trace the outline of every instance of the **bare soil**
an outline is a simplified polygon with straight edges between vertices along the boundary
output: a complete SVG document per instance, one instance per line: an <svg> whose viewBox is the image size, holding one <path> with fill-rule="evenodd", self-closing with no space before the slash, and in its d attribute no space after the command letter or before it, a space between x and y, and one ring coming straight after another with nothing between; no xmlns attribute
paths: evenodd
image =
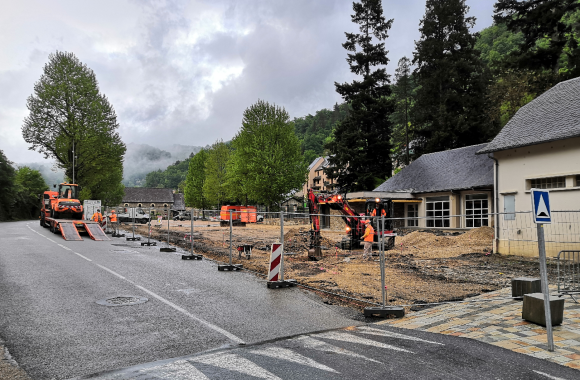
<svg viewBox="0 0 580 380"><path fill-rule="evenodd" d="M538 259L492 254L493 228L483 227L463 233L450 233L426 231L399 231L395 241L395 248L385 253L385 265L387 299L390 304L405 305L406 309L419 310L419 304L463 299L509 286L512 278L527 276L539 277ZM370 261L362 261L362 250L343 250L339 248L343 233L331 231L322 231L323 258L319 261L309 261L307 253L309 242L309 227L284 225L285 279L296 279L298 283L318 290L327 303L353 307L360 309L373 303L380 304L382 300L379 256ZM265 276L268 270L271 244L280 240L280 226L249 223L246 227L234 227L232 235L232 262ZM194 228L194 251L214 260L225 262L229 261L230 227L219 227L219 223L196 221ZM190 222L172 222L169 235L170 243L186 249L190 247ZM151 230L152 238L163 241L162 246L167 240L167 221L160 225L152 225ZM236 247L243 244L253 245L250 260L238 252ZM138 226L135 232L147 237L147 226ZM550 277L555 278L555 266L549 262Z"/></svg>

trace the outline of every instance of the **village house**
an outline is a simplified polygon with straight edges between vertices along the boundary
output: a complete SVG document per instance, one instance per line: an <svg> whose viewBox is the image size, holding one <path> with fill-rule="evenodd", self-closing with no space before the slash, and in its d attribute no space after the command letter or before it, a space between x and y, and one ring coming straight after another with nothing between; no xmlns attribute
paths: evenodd
<svg viewBox="0 0 580 380"><path fill-rule="evenodd" d="M520 109L491 142L477 152L482 157L489 155L496 159L495 172L495 181L499 210L496 232L496 248L499 253L525 255L537 255L536 231L530 214L517 214L531 211L531 197L530 192L531 188L549 189L552 214L553 224L545 226L546 240L546 251L549 256L556 256L561 249L580 249L580 238L578 234L580 222L580 78L575 78L558 84Z"/></svg>
<svg viewBox="0 0 580 380"><path fill-rule="evenodd" d="M185 209L183 194L174 194L173 189L159 188L158 188L125 187L125 194L120 205L123 208L134 208L132 207L143 208L145 211L150 210L157 214L165 215L168 210L172 211L169 215L173 215L180 211L186 210Z"/></svg>
<svg viewBox="0 0 580 380"><path fill-rule="evenodd" d="M395 224L401 228L467 229L493 225L493 219L487 214L493 212L493 160L485 155L475 155L487 145L485 144L471 146L423 155L371 192L377 197L394 199L394 217L402 219ZM348 197L357 197L355 193Z"/></svg>

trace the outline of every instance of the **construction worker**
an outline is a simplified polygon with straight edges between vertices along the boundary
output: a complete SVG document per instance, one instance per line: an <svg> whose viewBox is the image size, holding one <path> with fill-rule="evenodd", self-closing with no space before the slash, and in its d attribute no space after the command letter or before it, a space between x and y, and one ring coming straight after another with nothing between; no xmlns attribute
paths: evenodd
<svg viewBox="0 0 580 380"><path fill-rule="evenodd" d="M91 220L92 220L99 223L100 224L102 222L103 218L102 214L100 213L100 209L97 209L97 210L93 215L91 218Z"/></svg>
<svg viewBox="0 0 580 380"><path fill-rule="evenodd" d="M365 227L365 232L362 238L364 242L364 248L363 259L370 260L372 259L372 246L374 238L374 230L371 224L371 220L366 220L365 223L366 229Z"/></svg>
<svg viewBox="0 0 580 380"><path fill-rule="evenodd" d="M376 205L371 214L371 217L373 217L377 216L378 205ZM381 211L381 216L385 216L386 218L386 210L383 208Z"/></svg>
<svg viewBox="0 0 580 380"><path fill-rule="evenodd" d="M117 215L115 210L113 209L111 212L110 216L109 214L109 219L111 223L111 227L115 233L117 230Z"/></svg>

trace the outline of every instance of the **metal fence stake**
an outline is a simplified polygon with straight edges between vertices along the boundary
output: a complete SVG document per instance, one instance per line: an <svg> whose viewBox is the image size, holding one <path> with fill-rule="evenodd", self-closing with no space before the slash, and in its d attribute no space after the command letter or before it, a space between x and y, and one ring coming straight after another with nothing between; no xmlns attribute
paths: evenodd
<svg viewBox="0 0 580 380"><path fill-rule="evenodd" d="M156 242L152 242L150 241L151 235L151 210L149 207L148 214L148 221L147 225L148 231L148 237L147 242L143 242L142 241L141 246L156 246Z"/></svg>
<svg viewBox="0 0 580 380"><path fill-rule="evenodd" d="M189 255L182 255L182 259L185 260L192 260L190 259L198 260L202 260L202 255L195 254L194 251L194 239L193 235L194 231L194 217L193 212L194 214L194 209L192 208L190 212L191 226L190 231L191 251Z"/></svg>
<svg viewBox="0 0 580 380"><path fill-rule="evenodd" d="M167 247L164 247L160 248L161 253L162 252L176 252L176 248L170 246L170 216L169 218L170 213L170 209L167 209L166 207L167 223Z"/></svg>
<svg viewBox="0 0 580 380"><path fill-rule="evenodd" d="M230 209L229 212L230 239L229 254L229 264L223 265L218 265L218 270L221 271L236 271L241 270L243 266L240 264L233 265L232 261L232 251L233 229L233 210Z"/></svg>

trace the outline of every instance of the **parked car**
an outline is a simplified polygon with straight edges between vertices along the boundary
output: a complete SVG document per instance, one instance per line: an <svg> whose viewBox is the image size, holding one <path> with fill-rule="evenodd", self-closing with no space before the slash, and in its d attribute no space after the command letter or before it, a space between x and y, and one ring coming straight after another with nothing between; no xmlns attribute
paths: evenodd
<svg viewBox="0 0 580 380"><path fill-rule="evenodd" d="M259 214L258 214L256 218L256 222L263 222L264 220L264 216Z"/></svg>

